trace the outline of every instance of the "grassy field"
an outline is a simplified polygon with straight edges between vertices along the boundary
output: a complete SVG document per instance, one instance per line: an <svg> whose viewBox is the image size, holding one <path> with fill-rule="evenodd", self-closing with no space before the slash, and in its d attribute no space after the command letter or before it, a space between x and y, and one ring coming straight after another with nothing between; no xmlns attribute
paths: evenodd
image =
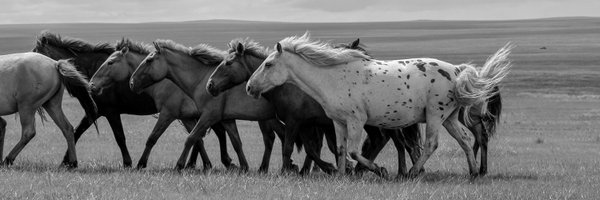
<svg viewBox="0 0 600 200"><path fill-rule="evenodd" d="M200 43L207 43L223 49L230 39L238 37L250 37L270 46L283 37L302 34L309 29L316 38L338 42L346 42L360 37L375 57L386 59L416 57L435 57L455 63L472 62L481 65L488 56L510 40L518 46L512 55L515 65L513 71L504 84L503 96L505 105L497 136L490 142L489 176L469 180L464 153L446 133L442 134L440 147L425 166L427 171L424 176L411 180L386 181L369 174L363 177L332 177L318 172L305 177L293 175L280 175L281 155L280 142L276 141L269 174L256 174L263 149L262 140L255 122L238 121L246 155L251 165L251 172L241 174L235 171L226 171L220 163L216 137L212 133L204 140L215 168L211 171L192 170L178 173L171 170L183 146L186 134L180 125L174 123L155 147L146 170L130 170L121 168L121 156L106 120L99 119L100 134L89 129L77 145L80 168L70 171L57 167L67 146L54 123L38 123L38 134L19 156L12 167L0 168L0 199L288 199L597 199L600 193L600 135L597 131L600 127L600 78L600 18L569 18L536 20L483 22L477 21L434 21L326 24L207 21L175 23L111 24L0 25L0 54L28 51L33 48L35 35L44 29L70 36L82 38L95 42L114 41L123 37L149 42L157 38L171 39L190 46ZM135 163L143 150L146 138L157 120L149 116L123 116L128 146ZM4 151L9 151L20 138L20 127L14 115L4 117L9 122ZM395 174L397 165L395 150L388 144L376 161ZM77 102L69 96L64 103L66 112L72 123L78 122L83 113ZM294 154L294 161L299 164L304 154ZM333 162L333 155L324 150L323 156ZM230 146L230 155L236 160L236 155Z"/></svg>

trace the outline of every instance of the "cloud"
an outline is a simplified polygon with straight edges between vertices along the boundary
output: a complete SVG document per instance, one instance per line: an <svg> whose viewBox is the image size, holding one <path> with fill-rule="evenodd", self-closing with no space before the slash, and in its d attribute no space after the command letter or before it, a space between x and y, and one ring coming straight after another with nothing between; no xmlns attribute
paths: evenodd
<svg viewBox="0 0 600 200"><path fill-rule="evenodd" d="M531 18L565 16L600 16L596 9L600 7L600 1L594 0L577 0L573 1L553 0L454 0L450 1L430 0L411 1L397 0L292 0L288 1L274 0L256 0L250 1L228 0L100 0L91 1L71 0L4 0L0 9L0 23L45 23L68 22L141 22L164 21L182 21L208 19L233 19L275 21L310 22L327 22L338 21L342 22L359 21L394 21L424 19L468 19L472 20L493 19L508 19Z"/></svg>

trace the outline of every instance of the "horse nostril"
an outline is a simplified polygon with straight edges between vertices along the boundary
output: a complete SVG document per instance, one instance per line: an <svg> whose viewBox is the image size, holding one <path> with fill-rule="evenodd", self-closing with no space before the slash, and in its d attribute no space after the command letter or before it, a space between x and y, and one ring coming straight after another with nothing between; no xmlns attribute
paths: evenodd
<svg viewBox="0 0 600 200"><path fill-rule="evenodd" d="M213 83L212 80L208 82L207 87L210 89L214 88L213 87Z"/></svg>
<svg viewBox="0 0 600 200"><path fill-rule="evenodd" d="M130 81L129 84L130 89L133 89L134 85L133 81Z"/></svg>

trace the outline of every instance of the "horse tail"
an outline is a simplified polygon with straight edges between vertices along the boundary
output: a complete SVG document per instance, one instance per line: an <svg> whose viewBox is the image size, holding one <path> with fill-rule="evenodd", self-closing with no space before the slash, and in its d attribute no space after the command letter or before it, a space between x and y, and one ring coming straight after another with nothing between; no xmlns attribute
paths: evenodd
<svg viewBox="0 0 600 200"><path fill-rule="evenodd" d="M470 120L468 116L471 106L478 103L482 103L481 113L485 115L489 115L488 106L488 100L499 93L498 85L508 74L512 66L511 61L507 58L514 46L510 43L499 49L495 54L491 55L481 69L477 69L470 65L461 65L465 67L457 76L455 88L455 95L459 106L464 108L464 114L465 122L469 122Z"/></svg>
<svg viewBox="0 0 600 200"><path fill-rule="evenodd" d="M493 137L496 132L496 128L498 123L500 122L500 118L502 109L502 102L500 93L497 93L489 99L487 108L489 112L486 116L484 121L486 121L489 126L485 129L487 129L487 136L488 138ZM498 91L500 87L494 87L495 90Z"/></svg>
<svg viewBox="0 0 600 200"><path fill-rule="evenodd" d="M69 60L59 60L57 63L57 69L59 73L62 83L64 84L67 91L70 95L78 99L84 110L88 119L90 119L99 133L98 128L95 119L96 119L97 111L96 103L94 101L91 96L88 82L84 76L71 64Z"/></svg>

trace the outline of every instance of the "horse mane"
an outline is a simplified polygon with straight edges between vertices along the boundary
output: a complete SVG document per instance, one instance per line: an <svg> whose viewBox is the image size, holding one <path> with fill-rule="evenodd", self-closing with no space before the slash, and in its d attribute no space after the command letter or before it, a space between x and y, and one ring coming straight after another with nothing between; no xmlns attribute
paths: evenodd
<svg viewBox="0 0 600 200"><path fill-rule="evenodd" d="M229 48L228 53L236 52L236 49L239 44L242 44L244 47L244 53L246 53L257 57L261 57L265 58L268 57L269 53L269 49L261 45L257 42L251 39L247 38L243 39L241 38L238 38L231 40L228 45Z"/></svg>
<svg viewBox="0 0 600 200"><path fill-rule="evenodd" d="M37 38L36 42L36 46L41 46L45 44L49 44L57 47L66 49L73 52L88 53L106 53L110 54L110 53L114 52L114 48L111 44L107 43L102 43L92 44L84 40L76 38L67 37L63 37L58 34L51 33L47 31L43 31Z"/></svg>
<svg viewBox="0 0 600 200"><path fill-rule="evenodd" d="M150 54L154 49L151 45L141 42L136 42L132 41L128 38L123 38L123 39L117 42L116 47L115 47L117 51L119 51L126 47L131 51L140 54Z"/></svg>
<svg viewBox="0 0 600 200"><path fill-rule="evenodd" d="M316 40L311 40L308 31L300 37L296 36L287 37L279 42L284 50L296 54L308 62L318 66L331 66L362 59L370 59L371 57L358 50L342 48L336 48L327 43Z"/></svg>
<svg viewBox="0 0 600 200"><path fill-rule="evenodd" d="M190 55L202 62L203 64L211 66L216 66L222 62L226 53L226 52L218 49L206 44L200 44L195 47L193 47L190 51Z"/></svg>
<svg viewBox="0 0 600 200"><path fill-rule="evenodd" d="M168 50L179 52L183 54L188 55L192 57L206 65L215 66L222 62L225 56L225 52L215 48L206 44L200 44L195 47L191 48L177 43L171 40L156 40L155 43L158 47L163 48L170 49Z"/></svg>

